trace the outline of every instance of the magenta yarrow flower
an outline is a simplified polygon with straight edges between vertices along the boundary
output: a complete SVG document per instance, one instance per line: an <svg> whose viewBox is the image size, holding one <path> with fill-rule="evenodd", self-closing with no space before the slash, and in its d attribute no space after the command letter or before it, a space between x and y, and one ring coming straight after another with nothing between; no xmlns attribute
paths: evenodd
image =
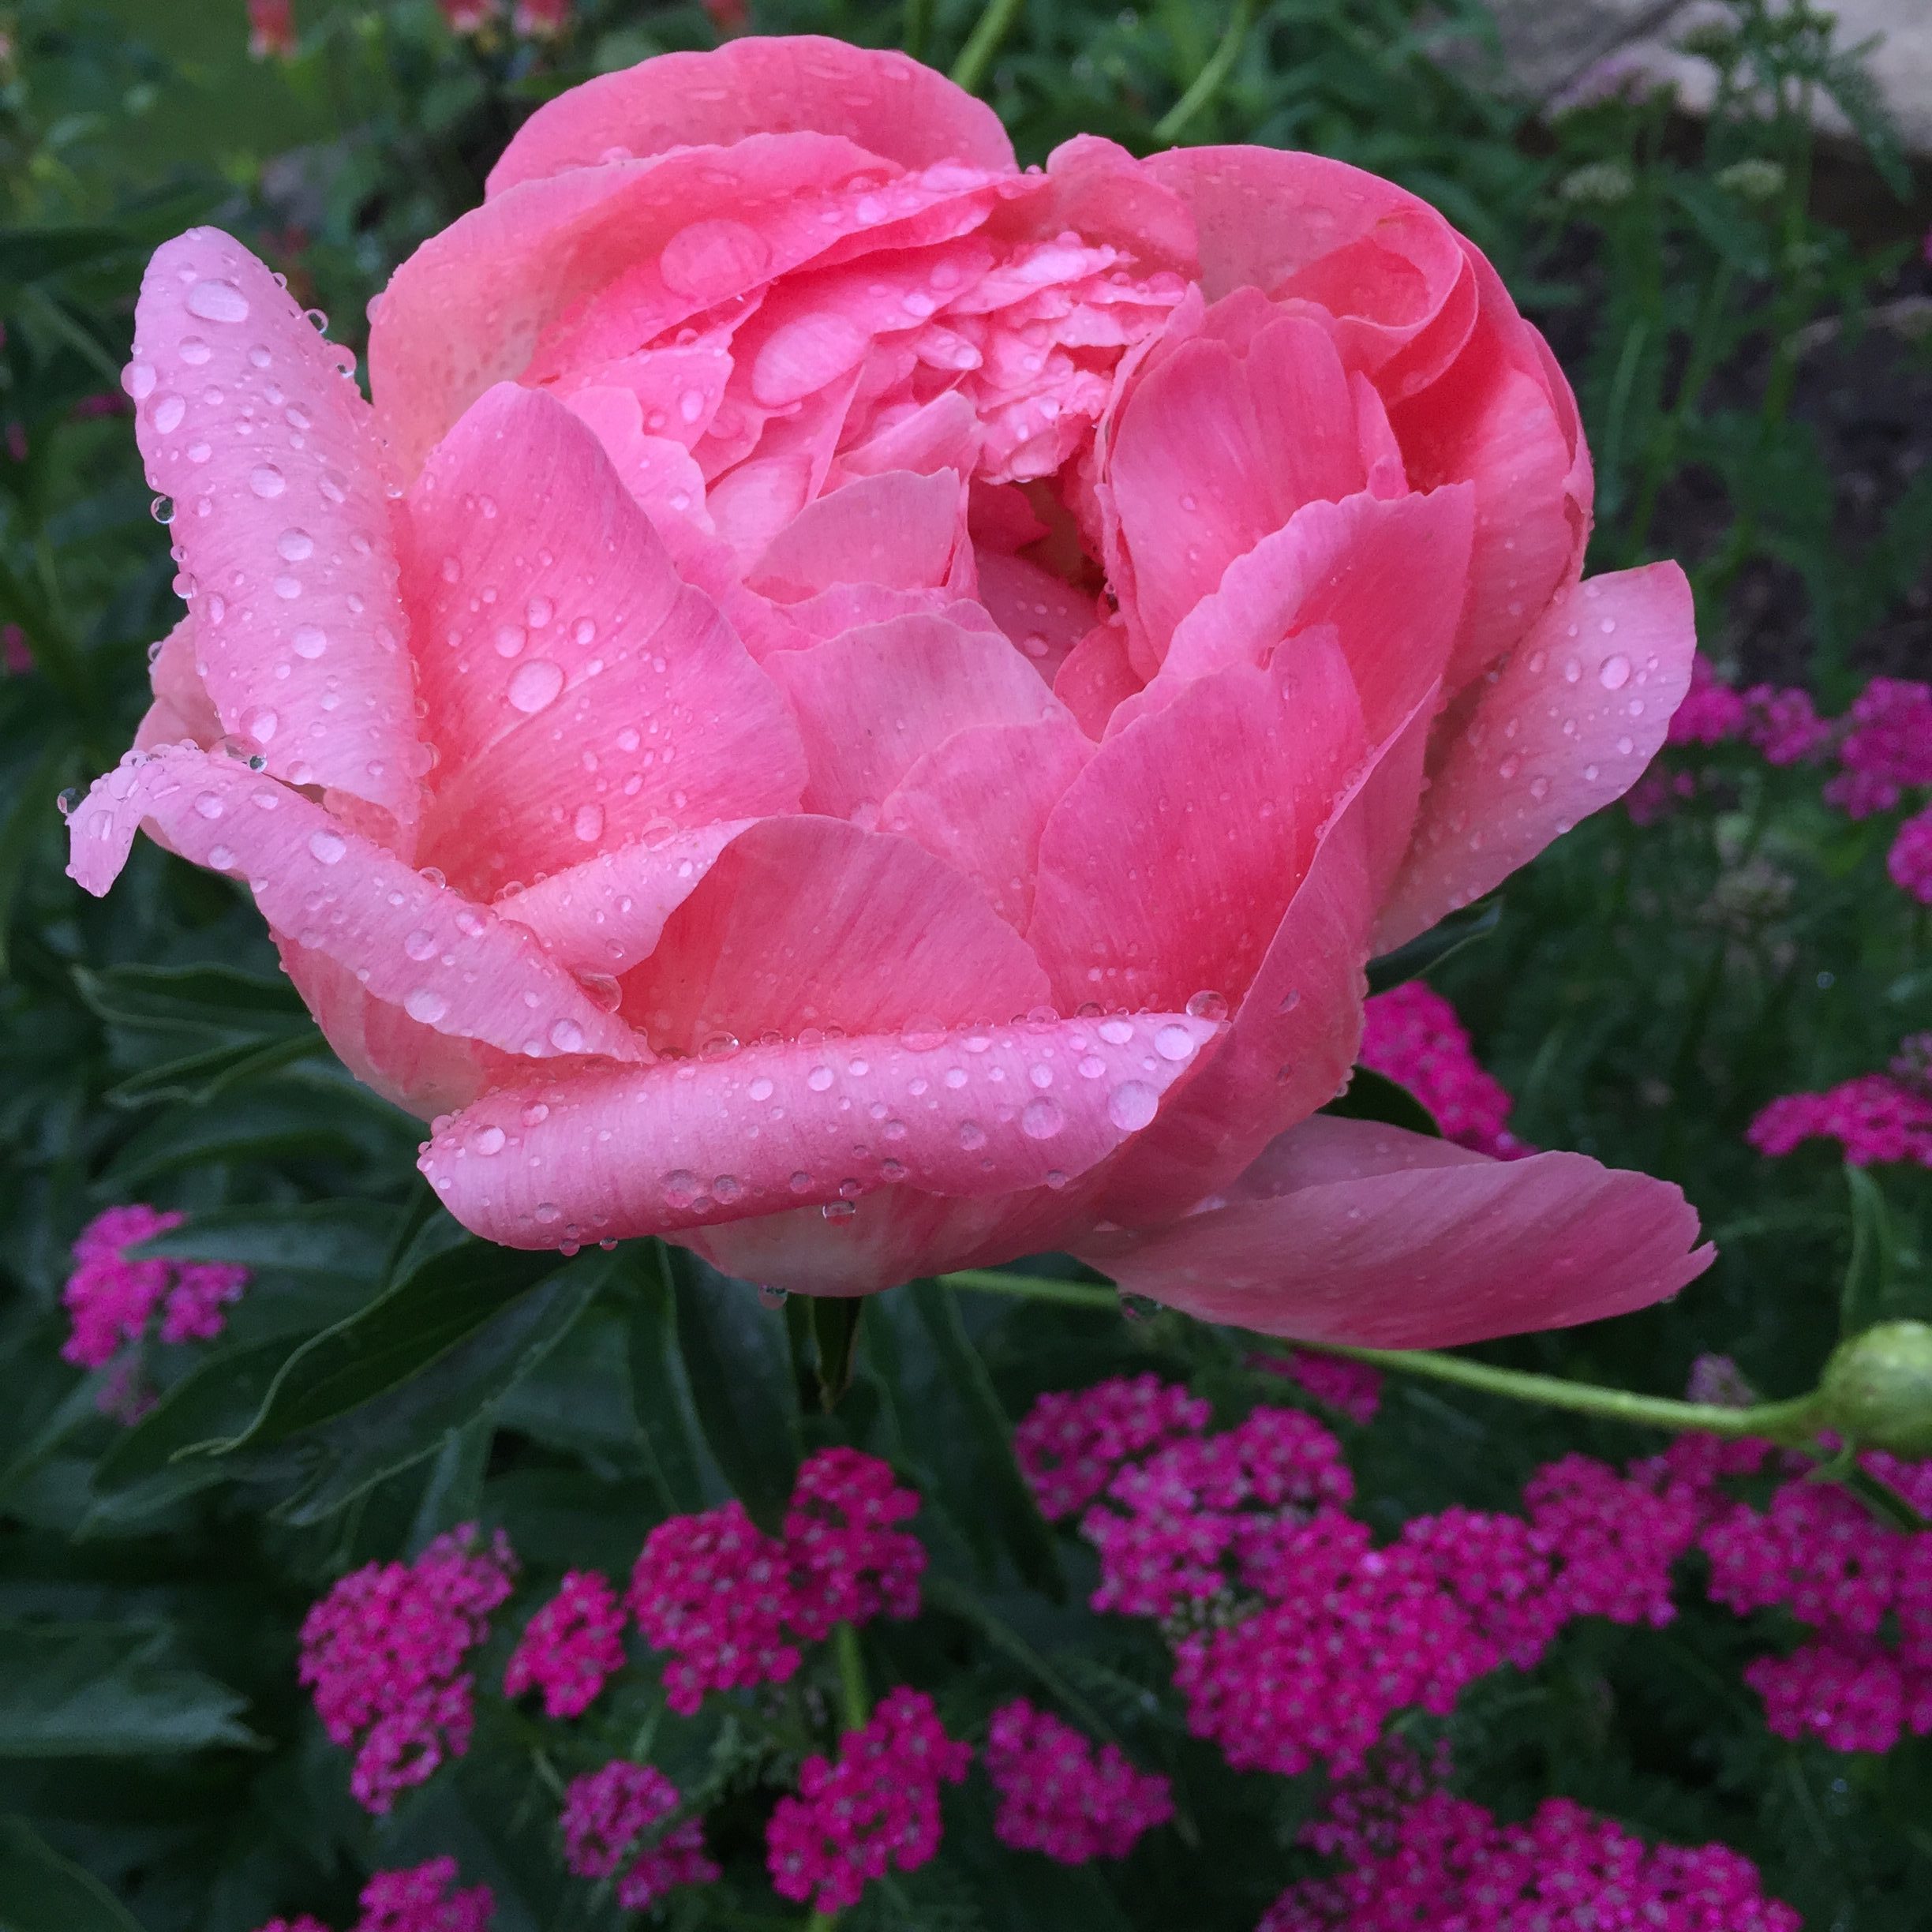
<svg viewBox="0 0 1932 1932"><path fill-rule="evenodd" d="M627 1616L624 1606L606 1578L593 1571L567 1573L556 1595L532 1616L505 1668L504 1695L513 1698L534 1689L541 1691L546 1716L568 1719L581 1714L625 1661L622 1636Z"/></svg>
<svg viewBox="0 0 1932 1932"><path fill-rule="evenodd" d="M1743 735L1749 714L1746 698L1732 687L1720 680L1709 659L1700 652L1694 657L1689 691L1668 724L1665 737L1666 744L1715 746Z"/></svg>
<svg viewBox="0 0 1932 1932"><path fill-rule="evenodd" d="M1326 1407L1363 1427L1372 1422L1380 1405L1383 1380L1381 1372L1368 1365L1297 1349L1279 1354L1253 1354L1245 1357L1245 1366L1256 1372L1277 1375L1292 1380Z"/></svg>
<svg viewBox="0 0 1932 1932"><path fill-rule="evenodd" d="M1932 806L1928 806L1900 826L1887 857L1887 871L1894 884L1923 904L1932 904Z"/></svg>
<svg viewBox="0 0 1932 1932"><path fill-rule="evenodd" d="M1106 1380L1086 1390L1050 1393L1039 1397L1014 1430L1013 1453L1044 1516L1055 1521L1073 1516L1103 1492L1118 1470L1130 1458L1163 1443L1201 1432L1211 1416L1210 1405L1151 1373Z"/></svg>
<svg viewBox="0 0 1932 1932"><path fill-rule="evenodd" d="M937 1850L941 1833L939 1786L963 1779L971 1760L969 1747L946 1737L929 1696L901 1687L884 1698L865 1727L844 1733L836 1762L814 1754L802 1768L798 1795L781 1798L767 1828L767 1864L774 1886L781 1896L798 1902L810 1899L818 1912L841 1911L857 1902L866 1884L893 1867L907 1873L926 1863Z"/></svg>
<svg viewBox="0 0 1932 1932"><path fill-rule="evenodd" d="M359 1895L362 1913L352 1932L486 1932L493 1911L493 1897L489 1888L482 1885L460 1892L455 1889L458 1867L454 1859L445 1856L431 1859L414 1868L376 1874Z"/></svg>
<svg viewBox="0 0 1932 1932"><path fill-rule="evenodd" d="M165 1260L130 1259L125 1250L181 1225L183 1216L138 1204L108 1208L91 1222L75 1241L72 1252L75 1264L62 1292L72 1327L61 1352L63 1358L84 1368L101 1367L125 1344L140 1339L174 1276L171 1264Z"/></svg>
<svg viewBox="0 0 1932 1932"><path fill-rule="evenodd" d="M1173 1817L1170 1785L1166 1777L1136 1770L1114 1744L1097 1747L1080 1732L1020 1698L994 1711L984 1754L987 1773L1000 1799L994 1832L1002 1842L1014 1848L1038 1851L1062 1864L1079 1865L1099 1858L1124 1859L1144 1833Z"/></svg>
<svg viewBox="0 0 1932 1932"><path fill-rule="evenodd" d="M1406 1088L1435 1119L1446 1139L1495 1158L1516 1159L1535 1151L1506 1129L1513 1101L1502 1086L1476 1061L1470 1035L1448 1000L1421 980L1411 980L1366 1001L1360 1062Z"/></svg>
<svg viewBox="0 0 1932 1932"><path fill-rule="evenodd" d="M1896 807L1905 790L1932 787L1932 683L1875 676L1854 702L1844 721L1844 735L1837 750L1841 771L1825 786L1825 798L1855 819Z"/></svg>
<svg viewBox="0 0 1932 1932"><path fill-rule="evenodd" d="M1833 728L1819 717L1810 694L1802 689L1759 684L1742 694L1746 712L1742 736L1773 766L1782 766L1816 759L1830 743Z"/></svg>
<svg viewBox="0 0 1932 1932"><path fill-rule="evenodd" d="M1932 1168L1932 1099L1888 1073L1874 1073L1855 1077L1826 1091L1786 1095L1769 1103L1751 1121L1745 1135L1749 1144L1768 1156L1786 1155L1807 1139L1823 1138L1839 1141L1847 1163L1859 1166L1896 1162L1911 1162Z"/></svg>
<svg viewBox="0 0 1932 1932"><path fill-rule="evenodd" d="M684 1819L663 1833L652 1829L676 1810L680 1800L677 1789L653 1766L620 1759L574 1780L567 1788L561 1820L567 1867L576 1876L599 1879L615 1877L617 1902L625 1911L647 1911L676 1889L712 1882L720 1877L719 1869L705 1852L701 1825L696 1818Z"/></svg>
<svg viewBox="0 0 1932 1932"><path fill-rule="evenodd" d="M889 1466L877 1458L837 1446L814 1453L800 1468L784 1522L784 1542L791 1567L790 1627L801 1638L822 1642L838 1621L860 1624L883 1612L899 1619L916 1615L927 1552L915 1536L891 1526L914 1515L919 1505L916 1493L897 1484Z"/></svg>
<svg viewBox="0 0 1932 1932"><path fill-rule="evenodd" d="M486 1541L473 1523L436 1538L413 1563L372 1563L342 1578L309 1612L301 1629L298 1681L312 1688L316 1709L332 1743L358 1747L350 1790L372 1813L388 1812L400 1790L425 1781L444 1759L466 1751L474 1722L473 1678L460 1668L463 1655L487 1635L489 1616L509 1595L517 1563L501 1530Z"/></svg>

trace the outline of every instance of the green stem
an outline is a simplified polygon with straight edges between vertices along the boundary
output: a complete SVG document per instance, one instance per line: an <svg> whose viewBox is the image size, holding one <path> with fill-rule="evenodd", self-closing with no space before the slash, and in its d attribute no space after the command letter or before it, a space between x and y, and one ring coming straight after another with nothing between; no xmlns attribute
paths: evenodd
<svg viewBox="0 0 1932 1932"><path fill-rule="evenodd" d="M840 1675L842 1723L845 1730L861 1730L868 1721L872 1710L857 1631L849 1622L841 1622L834 1627L833 1642Z"/></svg>
<svg viewBox="0 0 1932 1932"><path fill-rule="evenodd" d="M1492 1365L1470 1358L1427 1350L1385 1350L1335 1343L1298 1342L1279 1345L1450 1383L1489 1394L1644 1426L1675 1431L1694 1430L1728 1438L1759 1436L1793 1445L1810 1441L1818 1428L1814 1395L1736 1409L1661 1398Z"/></svg>
<svg viewBox="0 0 1932 1932"><path fill-rule="evenodd" d="M904 51L915 58L922 58L929 29L931 0L907 0L902 36Z"/></svg>
<svg viewBox="0 0 1932 1932"><path fill-rule="evenodd" d="M1020 12L1023 0L990 0L951 69L950 79L968 93L977 92L993 59Z"/></svg>
<svg viewBox="0 0 1932 1932"><path fill-rule="evenodd" d="M1660 1398L1492 1365L1469 1357L1427 1350L1386 1350L1326 1342L1279 1342L1257 1337L1271 1347L1297 1349L1457 1384L1483 1392L1624 1422L1674 1431L1695 1430L1728 1438L1762 1436L1793 1445L1809 1442L1818 1432L1814 1395L1738 1409ZM1116 1291L1099 1286L983 1271L966 1271L937 1278L945 1286L1005 1294L1101 1310L1118 1307Z"/></svg>
<svg viewBox="0 0 1932 1932"><path fill-rule="evenodd" d="M1237 0L1227 26L1217 45L1182 95L1152 129L1153 139L1162 144L1173 144L1196 114L1212 99L1237 59L1255 16L1256 0Z"/></svg>

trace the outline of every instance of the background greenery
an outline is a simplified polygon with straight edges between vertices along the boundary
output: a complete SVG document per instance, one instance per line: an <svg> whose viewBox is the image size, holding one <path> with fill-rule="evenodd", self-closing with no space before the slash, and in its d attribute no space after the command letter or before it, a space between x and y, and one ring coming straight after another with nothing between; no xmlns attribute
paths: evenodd
<svg viewBox="0 0 1932 1932"><path fill-rule="evenodd" d="M641 1246L561 1265L462 1243L414 1176L416 1125L354 1086L328 1057L236 891L144 845L107 903L66 881L55 796L114 761L140 709L145 646L172 622L171 570L117 391L144 252L192 220L216 219L249 240L359 346L365 301L410 248L480 197L482 172L530 105L587 73L714 36L702 9L600 0L555 47L457 42L428 0L299 0L300 57L251 64L239 0L29 0L1 12L0 610L33 661L0 679L0 1926L241 1932L278 1909L345 1912L362 1872L448 1849L498 1889L501 1932L615 1925L616 1911L560 1874L547 1782L624 1747L655 1694L627 1690L601 1741L559 1742L492 1705L472 1755L380 1825L362 1818L294 1681L295 1627L332 1577L473 1516L506 1526L533 1571L627 1565L651 1522L735 1488L758 1503L817 1442L849 1440L890 1456L927 1495L939 1608L876 1641L875 1668L935 1689L957 1728L1020 1688L1076 1701L1176 1777L1189 1822L1104 1878L994 1853L969 1789L937 1864L854 1915L870 1926L1245 1927L1298 1867L1291 1837L1317 1794L1307 1783L1234 1777L1182 1732L1155 1639L1084 1612L1081 1548L1045 1530L1017 1482L1005 1434L1035 1393L1145 1365L1189 1374L1230 1413L1256 1397L1233 1339L1197 1328L905 1290L867 1310L853 1391L829 1417L816 1403L811 1324ZM1922 675L1932 653L1932 358L1902 329L1926 294L1925 191L1874 111L1862 67L1814 17L1739 0L1698 44L1720 77L1709 121L1618 92L1552 106L1512 94L1473 0L1157 1L1141 9L1027 0L985 72L1025 161L1081 128L1146 149L1184 105L1178 137L1308 146L1387 173L1430 197L1489 251L1577 382L1598 467L1594 568L1675 554L1692 568L1706 650L1732 671L1805 681L1836 711L1874 669ZM1857 1320L1932 1311L1923 1256L1932 1175L1893 1167L1855 1193L1825 1151L1767 1164L1740 1137L1766 1099L1875 1069L1932 1011L1926 915L1883 879L1889 818L1852 825L1819 803L1817 777L1735 757L1692 807L1646 830L1604 813L1513 882L1498 930L1436 972L1518 1102L1518 1131L1681 1181L1723 1249L1718 1267L1671 1308L1485 1352L1499 1360L1674 1393L1699 1351L1728 1352L1769 1395L1806 1388L1837 1332L1848 1269ZM1468 1788L1507 1812L1562 1791L1664 1837L1736 1844L1818 1931L1908 1932L1932 1882L1932 1742L1858 1758L1770 1739L1738 1672L1764 1633L1694 1605L1667 1632L1574 1629L1537 1672L1480 1686L1454 1721ZM247 1260L257 1279L217 1345L152 1355L160 1406L123 1429L58 1355L67 1245L94 1211L128 1198L189 1209L174 1251ZM1575 1447L1619 1460L1646 1445L1629 1432L1411 1383L1350 1443L1371 1517L1385 1527L1451 1500L1507 1507L1536 1462ZM717 1712L662 1727L657 1754L678 1782L716 1792L721 1849L755 1866L757 1821L799 1738ZM978 6L770 0L754 24L958 54ZM728 1885L688 1906L691 1923L776 1924L769 1896ZM1829 97L1856 137L1821 144L1812 116ZM1211 92L1195 86L1230 25L1243 28Z"/></svg>

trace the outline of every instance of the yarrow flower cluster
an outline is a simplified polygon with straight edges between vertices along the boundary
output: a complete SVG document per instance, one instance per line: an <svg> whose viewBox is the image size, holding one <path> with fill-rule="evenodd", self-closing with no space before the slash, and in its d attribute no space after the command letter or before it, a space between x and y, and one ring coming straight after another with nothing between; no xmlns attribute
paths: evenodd
<svg viewBox="0 0 1932 1932"><path fill-rule="evenodd" d="M84 1367L99 1367L123 1346L142 1339L159 1305L160 1340L172 1344L213 1339L226 1324L223 1310L240 1297L249 1280L249 1271L237 1264L130 1259L126 1250L182 1225L183 1215L137 1204L107 1209L88 1224L73 1245L73 1267L62 1293L72 1330L61 1351L64 1358Z"/></svg>
<svg viewBox="0 0 1932 1932"><path fill-rule="evenodd" d="M940 1838L939 1791L942 1783L962 1780L971 1761L970 1748L946 1736L929 1696L901 1687L884 1698L866 1726L844 1734L836 1762L815 1754L802 1768L798 1794L781 1798L767 1827L767 1863L773 1885L781 1896L812 1904L822 1913L839 1912L856 1904L867 1883L885 1874L889 1865L908 1873L929 1861Z"/></svg>
<svg viewBox="0 0 1932 1932"><path fill-rule="evenodd" d="M1887 870L1893 881L1903 890L1923 904L1932 904L1932 805L1928 806L1901 824L1887 857Z"/></svg>
<svg viewBox="0 0 1932 1932"><path fill-rule="evenodd" d="M1210 1417L1209 1405L1150 1372L1130 1378L1114 1377L1083 1391L1048 1393L1039 1397L1013 1432L1013 1453L1044 1516L1054 1522L1073 1516L1099 1496L1121 1465L1151 1447L1201 1432Z"/></svg>
<svg viewBox="0 0 1932 1932"><path fill-rule="evenodd" d="M1774 1099L1758 1113L1747 1129L1746 1140L1759 1151L1773 1158L1787 1155L1807 1140L1822 1138L1838 1141L1846 1161L1859 1166L1906 1161L1932 1168L1932 1098L1893 1073L1864 1074L1822 1091L1794 1093Z"/></svg>
<svg viewBox="0 0 1932 1932"><path fill-rule="evenodd" d="M647 1911L676 1889L712 1882L720 1876L719 1869L705 1852L701 1824L696 1818L685 1818L665 1832L653 1833L652 1828L677 1809L680 1795L668 1779L651 1765L616 1759L598 1770L575 1778L567 1790L561 1822L567 1868L576 1876L590 1878L616 1878L616 1902L626 1911Z"/></svg>
<svg viewBox="0 0 1932 1932"><path fill-rule="evenodd" d="M1837 750L1840 770L1824 788L1826 799L1855 820L1896 807L1905 790L1932 787L1932 684L1888 677L1874 677L1854 702L1844 721L1844 732Z"/></svg>
<svg viewBox="0 0 1932 1932"><path fill-rule="evenodd" d="M786 1514L782 1541L760 1530L736 1500L698 1515L672 1518L652 1530L633 1570L629 1600L640 1629L653 1646L673 1653L664 1675L670 1708L685 1715L696 1711L707 1691L787 1680L800 1664L797 1641L821 1642L838 1621L861 1623L882 1612L898 1619L916 1614L925 1549L914 1536L892 1526L917 1511L917 1495L897 1485L887 1464L860 1452L836 1447L817 1452L802 1466Z"/></svg>
<svg viewBox="0 0 1932 1932"><path fill-rule="evenodd" d="M1504 1826L1481 1806L1435 1789L1415 1796L1402 1791L1365 1804L1346 1791L1303 1840L1347 1859L1344 1871L1294 1885L1267 1913L1257 1932L1606 1932L1610 1926L1645 1927L1646 1932L1797 1932L1801 1921L1789 1907L1764 1896L1758 1872L1749 1861L1723 1845L1652 1847L1568 1799L1548 1799L1525 1824Z"/></svg>
<svg viewBox="0 0 1932 1932"><path fill-rule="evenodd" d="M299 1682L311 1687L317 1713L332 1743L357 1747L350 1788L358 1801L373 1813L386 1813L401 1790L425 1781L445 1758L466 1751L474 1725L473 1677L460 1668L464 1654L486 1636L490 1616L510 1594L517 1563L501 1530L486 1541L473 1524L436 1537L414 1563L372 1563L344 1577L310 1610L301 1627Z"/></svg>
<svg viewBox="0 0 1932 1932"><path fill-rule="evenodd" d="M1383 1383L1382 1372L1368 1365L1292 1348L1280 1353L1257 1353L1247 1357L1245 1366L1256 1372L1281 1376L1293 1381L1327 1408L1364 1427L1372 1422L1380 1409Z"/></svg>
<svg viewBox="0 0 1932 1932"><path fill-rule="evenodd" d="M504 1695L513 1698L534 1689L541 1691L545 1714L554 1719L579 1716L625 1661L622 1636L626 1619L624 1607L607 1579L594 1571L573 1571L566 1574L556 1595L532 1616L505 1668Z"/></svg>
<svg viewBox="0 0 1932 1932"><path fill-rule="evenodd" d="M1074 1728L1020 1698L994 1711L984 1755L987 1771L1000 1800L994 1830L1002 1842L1014 1848L1038 1851L1062 1864L1079 1865L1099 1858L1124 1859L1145 1832L1170 1820L1174 1811L1169 1780L1158 1774L1139 1772L1112 1743L1099 1747Z"/></svg>
<svg viewBox="0 0 1932 1932"><path fill-rule="evenodd" d="M436 1857L414 1867L376 1874L358 1896L361 1913L348 1932L487 1932L494 1911L494 1900L489 1887L481 1885L462 1891L455 1889L459 1870L453 1858ZM313 1915L304 1914L293 1919L276 1918L260 1928L258 1932L329 1932L329 1928Z"/></svg>
<svg viewBox="0 0 1932 1932"><path fill-rule="evenodd" d="M1366 1000L1360 1062L1406 1088L1435 1119L1447 1140L1499 1159L1515 1159L1536 1151L1508 1132L1506 1123L1514 1101L1503 1088L1475 1059L1470 1038L1449 1001L1421 981L1413 979Z"/></svg>

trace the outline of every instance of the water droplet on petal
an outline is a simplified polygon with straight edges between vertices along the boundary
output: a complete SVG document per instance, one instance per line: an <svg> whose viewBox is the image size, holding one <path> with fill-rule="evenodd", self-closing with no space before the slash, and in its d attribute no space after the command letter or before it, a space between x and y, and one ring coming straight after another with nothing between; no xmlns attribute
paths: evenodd
<svg viewBox="0 0 1932 1932"><path fill-rule="evenodd" d="M1600 667L1598 676L1602 687L1608 691L1616 691L1627 683L1631 677L1632 668L1630 657L1621 653L1613 653L1604 659Z"/></svg>
<svg viewBox="0 0 1932 1932"><path fill-rule="evenodd" d="M485 1158L495 1155L506 1145L507 1136L503 1128L492 1125L480 1129L470 1138L469 1148L472 1153Z"/></svg>
<svg viewBox="0 0 1932 1932"><path fill-rule="evenodd" d="M1108 1114L1115 1127L1132 1133L1145 1127L1152 1121L1158 1109L1159 1096L1153 1087L1136 1080L1124 1082L1109 1095Z"/></svg>
<svg viewBox="0 0 1932 1932"><path fill-rule="evenodd" d="M1029 1138L1038 1140L1050 1139L1059 1133L1065 1125L1065 1115L1060 1106L1052 1099L1043 1097L1030 1102L1022 1111L1020 1121L1021 1131Z"/></svg>
<svg viewBox="0 0 1932 1932"><path fill-rule="evenodd" d="M332 865L339 863L346 854L347 848L346 841L334 833L324 829L320 829L311 835L308 841L309 850L320 863Z"/></svg>
<svg viewBox="0 0 1932 1932"><path fill-rule="evenodd" d="M1173 1062L1183 1062L1192 1058L1196 1050L1196 1040L1192 1031L1177 1023L1170 1023L1157 1030L1154 1043L1156 1053L1163 1058Z"/></svg>
<svg viewBox="0 0 1932 1932"><path fill-rule="evenodd" d="M327 634L316 626L305 625L297 628L291 636L290 645L296 655L305 660L314 660L322 656L327 650Z"/></svg>
<svg viewBox="0 0 1932 1932"><path fill-rule="evenodd" d="M446 1016L449 1009L449 999L432 988L425 987L414 989L405 996L405 1009L409 1017L424 1024L433 1025Z"/></svg>
<svg viewBox="0 0 1932 1932"><path fill-rule="evenodd" d="M177 394L169 393L160 396L154 402L151 418L155 428L163 434L170 433L178 427L185 417L186 405L184 399Z"/></svg>
<svg viewBox="0 0 1932 1932"><path fill-rule="evenodd" d="M759 1285L757 1290L758 1298L762 1306L774 1310L782 1308L788 1298L789 1290L777 1285L766 1283Z"/></svg>
<svg viewBox="0 0 1932 1932"><path fill-rule="evenodd" d="M1229 1003L1224 996L1217 991L1203 990L1195 994L1187 1001L1185 1010L1192 1017L1217 1022L1225 1020L1229 1016Z"/></svg>
<svg viewBox="0 0 1932 1932"><path fill-rule="evenodd" d="M550 1043L560 1052L569 1054L582 1051L586 1045L586 1037L581 1027L571 1019L562 1018L555 1022L549 1031Z"/></svg>
<svg viewBox="0 0 1932 1932"><path fill-rule="evenodd" d="M556 699L563 687L564 675L561 668L550 661L538 659L522 663L510 679L505 694L511 707L528 715L541 712Z"/></svg>
<svg viewBox="0 0 1932 1932"><path fill-rule="evenodd" d="M259 498L271 500L279 497L286 489L286 480L279 469L271 463L256 466L251 473L249 480L251 490Z"/></svg>
<svg viewBox="0 0 1932 1932"><path fill-rule="evenodd" d="M185 303L189 313L204 320L229 324L246 320L250 311L248 299L232 282L223 279L206 279L197 282L189 290Z"/></svg>

